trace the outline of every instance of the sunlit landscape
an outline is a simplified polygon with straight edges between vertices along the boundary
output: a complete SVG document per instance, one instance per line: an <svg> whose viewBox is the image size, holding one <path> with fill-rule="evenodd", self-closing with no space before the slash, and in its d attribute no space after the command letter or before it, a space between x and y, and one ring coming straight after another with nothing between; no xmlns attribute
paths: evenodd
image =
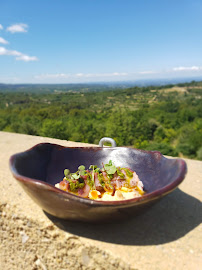
<svg viewBox="0 0 202 270"><path fill-rule="evenodd" d="M9 90L5 86L0 88L0 130L5 131L69 140L74 141L98 144L99 140L104 136L112 137L116 141L118 146L128 146L148 150L158 150L166 155L186 157L202 160L202 82L193 82L187 83L183 83L175 85L137 87L123 88L125 89L112 88L101 85L94 86L90 85L84 85L62 86L58 85L49 89L48 86L33 86L32 88L28 86L14 86Z"/></svg>

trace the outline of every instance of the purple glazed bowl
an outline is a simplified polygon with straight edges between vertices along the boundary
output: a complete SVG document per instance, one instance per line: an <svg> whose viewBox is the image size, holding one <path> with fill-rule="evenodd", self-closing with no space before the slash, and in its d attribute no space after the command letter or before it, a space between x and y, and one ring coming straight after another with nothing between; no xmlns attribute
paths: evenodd
<svg viewBox="0 0 202 270"><path fill-rule="evenodd" d="M92 222L98 222L102 221L109 222L113 220L126 218L141 213L155 202L167 194L173 191L184 179L187 169L185 161L181 159L166 159L160 152L154 151L145 151L136 149L121 147L104 148L102 147L64 147L59 145L47 143L42 143L36 145L27 151L15 154L10 158L10 168L13 175L18 181L30 197L46 212L54 216L65 219ZM116 166L129 167L137 173L144 186L146 192L142 197L121 201L97 201L79 197L64 191L55 188L54 185L63 179L63 172L66 167L72 171L76 171L79 165L84 165L87 169L92 163L102 167L102 163L106 163L111 159Z"/></svg>

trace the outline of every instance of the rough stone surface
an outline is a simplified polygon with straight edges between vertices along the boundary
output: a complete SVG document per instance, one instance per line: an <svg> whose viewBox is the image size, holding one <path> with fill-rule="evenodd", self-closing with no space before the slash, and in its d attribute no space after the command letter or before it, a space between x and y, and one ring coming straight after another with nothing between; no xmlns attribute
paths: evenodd
<svg viewBox="0 0 202 270"><path fill-rule="evenodd" d="M188 167L188 174L180 187L164 198L152 208L145 213L139 216L121 223L96 225L65 221L45 215L43 211L26 194L11 175L8 164L9 158L12 154L26 150L38 143L45 142L51 142L66 146L89 146L85 144L53 139L4 132L0 132L0 250L0 269L11 270L36 270L40 269L44 270L87 269L142 269L146 270L183 269L202 270L202 235L201 231L202 211L201 201L202 195L202 162L186 159Z"/></svg>

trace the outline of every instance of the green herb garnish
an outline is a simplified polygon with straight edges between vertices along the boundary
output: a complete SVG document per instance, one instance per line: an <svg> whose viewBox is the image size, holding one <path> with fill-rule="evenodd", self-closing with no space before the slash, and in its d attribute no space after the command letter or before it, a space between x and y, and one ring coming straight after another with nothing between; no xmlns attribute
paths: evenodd
<svg viewBox="0 0 202 270"><path fill-rule="evenodd" d="M125 178L124 172L123 174L119 168L117 168L117 172L118 176L122 179L126 179Z"/></svg>
<svg viewBox="0 0 202 270"><path fill-rule="evenodd" d="M65 169L64 172L65 177L66 177L67 179L70 174L70 170L69 169Z"/></svg>
<svg viewBox="0 0 202 270"><path fill-rule="evenodd" d="M105 184L104 180L103 182L103 177L102 173L98 173L98 179L102 187L104 188Z"/></svg>
<svg viewBox="0 0 202 270"><path fill-rule="evenodd" d="M123 168L123 169L126 173L128 177L132 178L133 177L133 173L127 168Z"/></svg>
<svg viewBox="0 0 202 270"><path fill-rule="evenodd" d="M85 175L85 167L86 166L82 165L78 167L79 175Z"/></svg>
<svg viewBox="0 0 202 270"><path fill-rule="evenodd" d="M80 165L78 168L79 171L85 171L85 166L84 165Z"/></svg>
<svg viewBox="0 0 202 270"><path fill-rule="evenodd" d="M77 191L77 189L82 188L84 187L85 183L81 183L78 181L74 182L70 182L69 184L70 186L70 190L73 192Z"/></svg>
<svg viewBox="0 0 202 270"><path fill-rule="evenodd" d="M115 173L116 171L117 170L115 164L114 166L112 162L110 159L109 163L104 165L104 168L107 173L107 174L111 175Z"/></svg>
<svg viewBox="0 0 202 270"><path fill-rule="evenodd" d="M95 172L99 172L100 168L99 168L95 165L90 165L89 169L92 169L92 175L90 174L91 181L90 185L92 189L95 189L95 185L94 178Z"/></svg>
<svg viewBox="0 0 202 270"><path fill-rule="evenodd" d="M74 173L70 176L72 176L72 178L76 180L80 178L80 175L76 174L78 173Z"/></svg>
<svg viewBox="0 0 202 270"><path fill-rule="evenodd" d="M95 185L93 176L91 176L93 175L89 173L87 176L87 184L92 188L90 189L95 189Z"/></svg>

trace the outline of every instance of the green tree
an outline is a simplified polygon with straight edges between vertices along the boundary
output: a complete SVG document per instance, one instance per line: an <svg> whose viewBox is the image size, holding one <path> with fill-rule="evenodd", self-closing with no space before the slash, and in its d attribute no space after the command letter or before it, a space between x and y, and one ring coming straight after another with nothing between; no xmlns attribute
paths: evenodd
<svg viewBox="0 0 202 270"><path fill-rule="evenodd" d="M45 120L44 121L42 127L40 131L40 135L42 136L56 138L62 139L66 139L67 140L69 136L64 123L62 121L58 120L55 120L47 119Z"/></svg>

